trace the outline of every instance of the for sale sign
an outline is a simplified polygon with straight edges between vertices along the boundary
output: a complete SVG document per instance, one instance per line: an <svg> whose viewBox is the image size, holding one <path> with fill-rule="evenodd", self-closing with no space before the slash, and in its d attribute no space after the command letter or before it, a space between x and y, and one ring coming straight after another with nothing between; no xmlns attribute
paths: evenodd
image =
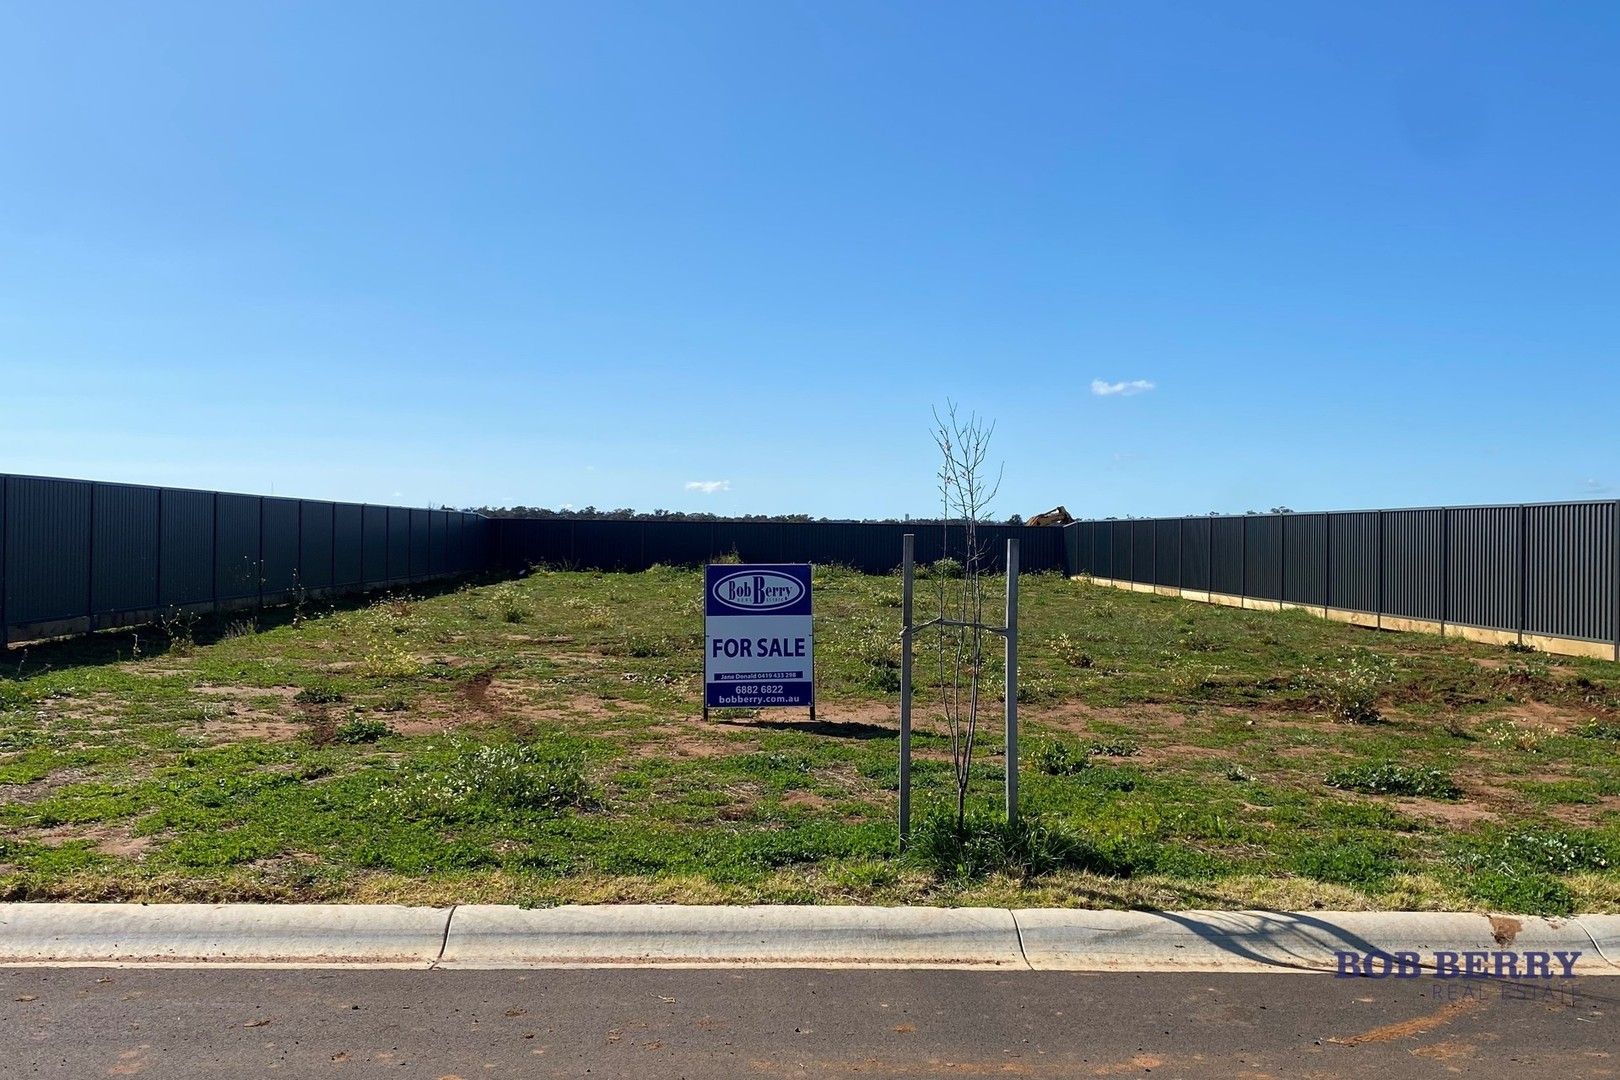
<svg viewBox="0 0 1620 1080"><path fill-rule="evenodd" d="M706 707L737 707L814 706L811 571L809 564L762 564L758 565L707 565L705 577L705 703Z"/></svg>

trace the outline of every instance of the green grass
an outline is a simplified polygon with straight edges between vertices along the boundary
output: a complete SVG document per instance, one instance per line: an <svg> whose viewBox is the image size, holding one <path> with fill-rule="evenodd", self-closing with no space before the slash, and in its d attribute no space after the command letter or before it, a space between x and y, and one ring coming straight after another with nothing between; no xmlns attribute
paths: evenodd
<svg viewBox="0 0 1620 1080"><path fill-rule="evenodd" d="M985 702L965 835L951 828L949 741L939 722L933 652L917 647L916 845L898 858L894 833L899 580L817 567L818 724L796 710L722 710L701 721L701 574L667 567L633 575L540 571L522 579L317 610L199 623L170 639L153 631L107 634L7 653L0 664L0 896L8 899L837 902L1191 907L1486 908L1520 911L1620 910L1620 670L1599 661L1560 661L1423 635L1388 635L1310 618L1192 604L1035 575L1022 583L1021 688L1023 822L1012 830L996 821L1004 759L998 698ZM918 583L919 611L928 612L935 578ZM1000 656L984 673L999 694Z"/></svg>

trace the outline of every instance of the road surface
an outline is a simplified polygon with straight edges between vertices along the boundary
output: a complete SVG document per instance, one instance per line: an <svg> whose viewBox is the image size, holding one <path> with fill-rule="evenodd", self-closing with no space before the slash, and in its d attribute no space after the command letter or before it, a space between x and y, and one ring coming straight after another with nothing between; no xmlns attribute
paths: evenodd
<svg viewBox="0 0 1620 1080"><path fill-rule="evenodd" d="M15 968L0 970L0 1077L11 1078L405 1078L608 1077L642 1078L1020 1077L1319 1077L1360 1076L1606 1077L1620 1075L1619 978L1588 978L1553 989L1483 983L1346 979L1307 974L1113 974L923 970L652 969L487 971Z"/></svg>

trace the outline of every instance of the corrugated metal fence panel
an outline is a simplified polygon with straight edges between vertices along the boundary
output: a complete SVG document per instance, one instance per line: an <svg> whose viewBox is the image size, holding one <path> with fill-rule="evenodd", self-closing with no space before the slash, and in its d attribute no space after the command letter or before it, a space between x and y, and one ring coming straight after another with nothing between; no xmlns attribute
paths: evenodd
<svg viewBox="0 0 1620 1080"><path fill-rule="evenodd" d="M1021 557L1031 572L1051 572L1066 573L1068 564L1066 551L1061 530L1055 527L1026 527L1016 530L1020 537Z"/></svg>
<svg viewBox="0 0 1620 1080"><path fill-rule="evenodd" d="M784 562L811 562L818 565L847 567L867 572L875 572L886 563L897 563L901 555L901 532L885 527L856 527L843 523L829 523L829 527L804 531L789 523L761 523L762 541L767 549L775 553L774 558ZM981 528L978 537L981 559L986 559L997 543L988 530ZM966 557L965 546L957 558Z"/></svg>
<svg viewBox="0 0 1620 1080"><path fill-rule="evenodd" d="M85 617L88 605L91 515L91 485L85 482L12 476L7 486L5 591L8 623L14 626Z"/></svg>
<svg viewBox="0 0 1620 1080"><path fill-rule="evenodd" d="M1383 517L1383 613L1407 618L1438 621L1443 620L1445 609L1444 536L1445 511L1436 509L1385 511Z"/></svg>
<svg viewBox="0 0 1620 1080"><path fill-rule="evenodd" d="M1075 522L1063 527L1066 567L1070 575L1091 574L1090 558L1091 524L1083 522Z"/></svg>
<svg viewBox="0 0 1620 1080"><path fill-rule="evenodd" d="M934 523L606 521L554 519L501 519L495 523L499 563L510 568L544 561L601 570L636 570L655 564L696 565L732 554L746 562L801 562L845 566L871 573L887 573L900 565L904 533L915 534L915 559L921 566L935 562L944 554L942 529ZM1028 572L1064 571L1067 566L1064 532L1058 527L980 526L977 542L987 571L1003 571L1007 539L1019 539L1021 567ZM950 556L961 560L965 554L960 530L952 530Z"/></svg>
<svg viewBox="0 0 1620 1080"><path fill-rule="evenodd" d="M712 553L713 526L707 522L668 522L655 524L660 537L655 549L660 553L655 561L677 566L693 566L706 564Z"/></svg>
<svg viewBox="0 0 1620 1080"><path fill-rule="evenodd" d="M459 573L469 573L481 568L479 564L475 563L476 537L474 522L472 516L462 512L457 517L456 549L458 557L457 569Z"/></svg>
<svg viewBox="0 0 1620 1080"><path fill-rule="evenodd" d="M1283 530L1281 515L1256 515L1243 518L1245 530L1244 542L1245 548L1244 558L1247 596L1275 600L1283 600L1282 581Z"/></svg>
<svg viewBox="0 0 1620 1080"><path fill-rule="evenodd" d="M1114 533L1112 522L1100 521L1095 523L1094 544L1094 576L1106 579L1115 579L1113 539Z"/></svg>
<svg viewBox="0 0 1620 1080"><path fill-rule="evenodd" d="M571 561L570 545L566 533L559 544L553 543L551 552L545 551L539 529L542 522L535 520L510 520L504 522L496 543L496 563L507 570L520 570L533 563L545 562L566 565Z"/></svg>
<svg viewBox="0 0 1620 1080"><path fill-rule="evenodd" d="M465 566L465 551L463 543L463 515L457 511L446 515L445 528L445 564L447 573L456 574L464 572Z"/></svg>
<svg viewBox="0 0 1620 1080"><path fill-rule="evenodd" d="M10 478L0 473L0 649L4 648L8 641L8 629L10 625L7 603L7 574L6 567L8 504Z"/></svg>
<svg viewBox="0 0 1620 1080"><path fill-rule="evenodd" d="M363 534L364 508L358 504L340 503L333 505L333 586L343 589L359 588L364 579L364 558L365 538Z"/></svg>
<svg viewBox="0 0 1620 1080"><path fill-rule="evenodd" d="M1129 522L1130 536L1130 550L1131 580L1138 583L1151 584L1154 579L1156 557L1154 549L1154 522L1147 520L1134 520Z"/></svg>
<svg viewBox="0 0 1620 1080"><path fill-rule="evenodd" d="M164 489L160 519L160 607L167 609L212 603L214 587L214 494L209 492Z"/></svg>
<svg viewBox="0 0 1620 1080"><path fill-rule="evenodd" d="M1212 522L1209 517L1179 519L1181 537L1180 545L1182 569L1181 587L1188 590L1211 591L1211 544Z"/></svg>
<svg viewBox="0 0 1620 1080"><path fill-rule="evenodd" d="M387 514L387 580L391 583L401 583L409 580L410 541L410 510L390 507L385 509Z"/></svg>
<svg viewBox="0 0 1620 1080"><path fill-rule="evenodd" d="M92 584L90 613L113 625L121 613L152 612L158 607L159 535L159 489L118 484L92 484Z"/></svg>
<svg viewBox="0 0 1620 1080"><path fill-rule="evenodd" d="M222 601L258 598L260 589L260 497L220 493L217 497L215 568L217 598Z"/></svg>
<svg viewBox="0 0 1620 1080"><path fill-rule="evenodd" d="M299 584L306 589L329 589L334 583L334 505L328 502L303 500L301 504L301 530L298 569Z"/></svg>
<svg viewBox="0 0 1620 1080"><path fill-rule="evenodd" d="M1155 565L1154 582L1159 585L1180 587L1181 583L1182 557L1181 544L1181 518L1157 520L1154 524L1154 539Z"/></svg>
<svg viewBox="0 0 1620 1080"><path fill-rule="evenodd" d="M264 497L262 523L263 590L266 601L287 598L300 583L300 503L295 499Z"/></svg>
<svg viewBox="0 0 1620 1080"><path fill-rule="evenodd" d="M578 521L574 523L574 544L575 560L584 568L623 571L642 568L642 530L631 523L604 521ZM745 562L751 557L744 555Z"/></svg>
<svg viewBox="0 0 1620 1080"><path fill-rule="evenodd" d="M429 525L430 519L429 512L424 509L410 509L410 552L409 557L410 575L413 580L422 578L428 575L430 557L429 549L430 537Z"/></svg>
<svg viewBox="0 0 1620 1080"><path fill-rule="evenodd" d="M389 556L391 541L389 514L386 507L366 505L362 509L362 527L363 531L362 562L363 581L368 587L384 584L391 580L389 569Z"/></svg>
<svg viewBox="0 0 1620 1080"><path fill-rule="evenodd" d="M226 610L251 602L281 603L298 589L352 589L387 582L389 509L326 502L0 474L0 641L139 623L171 609ZM487 520L472 514L418 511L436 532L424 528L415 553L430 558L435 576L484 567L490 553ZM409 557L407 531L395 536L401 556ZM407 510L395 513L400 526L410 521Z"/></svg>
<svg viewBox="0 0 1620 1080"><path fill-rule="evenodd" d="M1378 611L1380 599L1381 560L1379 511L1329 513L1328 518L1329 577L1328 606L1340 609L1373 613Z"/></svg>
<svg viewBox="0 0 1620 1080"><path fill-rule="evenodd" d="M1526 509L1526 632L1603 641L1614 641L1615 539L1615 503L1584 503L1576 504L1531 506Z"/></svg>
<svg viewBox="0 0 1620 1080"><path fill-rule="evenodd" d="M1244 557L1245 518L1220 517L1210 519L1211 535L1211 591L1220 594L1238 596L1243 594L1245 580Z"/></svg>
<svg viewBox="0 0 1620 1080"><path fill-rule="evenodd" d="M1283 536L1283 599L1289 602L1316 606L1325 605L1327 601L1327 514L1307 513L1282 516Z"/></svg>
<svg viewBox="0 0 1620 1080"><path fill-rule="evenodd" d="M1133 529L1130 521L1112 521L1110 525L1113 557L1110 577L1116 580L1127 581L1133 580Z"/></svg>
<svg viewBox="0 0 1620 1080"><path fill-rule="evenodd" d="M1517 629L1520 615L1521 533L1521 507L1463 507L1447 511L1448 567L1447 621L1473 626L1501 629Z"/></svg>

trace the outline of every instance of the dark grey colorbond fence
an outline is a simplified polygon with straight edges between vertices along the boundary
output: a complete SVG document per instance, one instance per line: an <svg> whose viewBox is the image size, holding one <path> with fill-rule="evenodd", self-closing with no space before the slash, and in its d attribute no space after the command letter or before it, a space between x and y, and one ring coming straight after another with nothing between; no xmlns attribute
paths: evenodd
<svg viewBox="0 0 1620 1080"><path fill-rule="evenodd" d="M542 562L605 570L639 570L655 564L693 565L734 553L747 562L832 562L879 574L897 567L903 533L916 533L918 560L932 562L948 554L937 524L632 521L485 518L475 514L0 474L0 643L148 622L169 611L218 611L288 602L300 588L312 596L359 592ZM1008 537L1018 537L1026 571L1051 571L1437 624L1611 645L1620 659L1620 501L1080 522L1066 527L984 526L980 539L998 570Z"/></svg>
<svg viewBox="0 0 1620 1080"><path fill-rule="evenodd" d="M1070 571L1101 578L1457 626L1610 644L1620 655L1620 501L1079 522L1064 528Z"/></svg>
<svg viewBox="0 0 1620 1080"><path fill-rule="evenodd" d="M885 573L899 566L903 534L916 534L916 559L929 564L947 555L941 528L937 523L775 522L610 521L557 519L497 519L496 560L502 566L514 569L541 562L604 570L641 570L655 564L694 565L734 553L746 562L805 562L846 565L868 573ZM1057 526L980 526L978 543L996 570L1002 569L1007 538L1019 538L1021 567L1025 572L1066 571L1063 530ZM953 530L953 544L960 542L960 530ZM960 559L962 552L954 548L948 554Z"/></svg>
<svg viewBox="0 0 1620 1080"><path fill-rule="evenodd" d="M475 514L0 474L0 643L150 622L165 613L222 611L289 602L299 589L317 598L440 579L483 570L489 565L491 521Z"/></svg>

